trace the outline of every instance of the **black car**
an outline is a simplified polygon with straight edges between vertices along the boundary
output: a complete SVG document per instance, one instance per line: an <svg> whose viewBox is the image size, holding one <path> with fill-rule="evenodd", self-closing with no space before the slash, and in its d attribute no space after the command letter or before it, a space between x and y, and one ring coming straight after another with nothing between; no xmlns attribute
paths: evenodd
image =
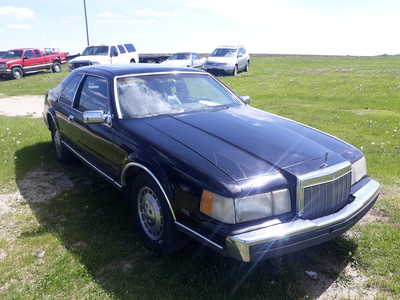
<svg viewBox="0 0 400 300"><path fill-rule="evenodd" d="M83 67L71 72L59 86L49 91L46 97L43 117L50 131L58 160L65 161L72 154L90 166L127 195L130 200L134 220L145 245L158 252L167 253L176 249L182 232L196 239L217 251L243 261L252 261L280 255L315 245L333 238L350 228L372 207L378 196L380 185L367 176L365 159L361 151L343 141L305 125L250 107L248 97L241 97L211 75L201 70L142 64Z"/></svg>

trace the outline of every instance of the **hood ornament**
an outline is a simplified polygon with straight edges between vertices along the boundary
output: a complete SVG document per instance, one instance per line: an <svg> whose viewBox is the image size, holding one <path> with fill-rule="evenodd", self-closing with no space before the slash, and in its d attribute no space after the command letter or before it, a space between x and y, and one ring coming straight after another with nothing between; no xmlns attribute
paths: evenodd
<svg viewBox="0 0 400 300"><path fill-rule="evenodd" d="M320 169L324 168L328 166L327 159L328 161L328 152L326 152L325 155L324 161L322 164L321 162Z"/></svg>

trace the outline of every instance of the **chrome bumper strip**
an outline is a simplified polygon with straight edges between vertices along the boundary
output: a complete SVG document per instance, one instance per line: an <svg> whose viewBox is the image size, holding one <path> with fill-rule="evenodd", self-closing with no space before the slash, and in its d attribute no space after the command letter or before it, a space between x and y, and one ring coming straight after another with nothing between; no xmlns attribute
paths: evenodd
<svg viewBox="0 0 400 300"><path fill-rule="evenodd" d="M236 235L227 237L225 241L225 250L227 254L247 262L251 260L250 250L252 246L264 244L269 242L283 239L301 234L318 230L340 223L354 216L370 203L375 200L379 193L380 187L379 183L371 179L368 183L352 194L354 196L354 200L336 213L313 220L297 219L288 223L280 223L276 225Z"/></svg>

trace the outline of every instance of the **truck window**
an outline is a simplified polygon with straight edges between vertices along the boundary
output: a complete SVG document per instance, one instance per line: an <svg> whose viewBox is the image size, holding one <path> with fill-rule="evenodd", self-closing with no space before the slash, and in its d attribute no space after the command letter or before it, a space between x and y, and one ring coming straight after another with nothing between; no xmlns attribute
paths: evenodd
<svg viewBox="0 0 400 300"><path fill-rule="evenodd" d="M25 57L29 58L33 58L34 56L34 54L32 50L26 50L24 54Z"/></svg>
<svg viewBox="0 0 400 300"><path fill-rule="evenodd" d="M118 52L115 46L112 46L110 50L110 55L113 56L117 56L115 54L119 55L118 54Z"/></svg>
<svg viewBox="0 0 400 300"><path fill-rule="evenodd" d="M36 50L35 48L34 53L37 57L41 57L41 54L39 50L37 48Z"/></svg>
<svg viewBox="0 0 400 300"><path fill-rule="evenodd" d="M134 46L132 45L134 44L124 44L124 45L126 48L128 52L135 52L136 50Z"/></svg>
<svg viewBox="0 0 400 300"><path fill-rule="evenodd" d="M122 45L118 45L118 48L121 54L127 53L126 52L126 51Z"/></svg>
<svg viewBox="0 0 400 300"><path fill-rule="evenodd" d="M80 96L79 101L78 109L83 112L83 111L94 110L101 110L105 113L109 113L108 94L108 87L107 80L102 78L92 76L88 75L84 81Z"/></svg>

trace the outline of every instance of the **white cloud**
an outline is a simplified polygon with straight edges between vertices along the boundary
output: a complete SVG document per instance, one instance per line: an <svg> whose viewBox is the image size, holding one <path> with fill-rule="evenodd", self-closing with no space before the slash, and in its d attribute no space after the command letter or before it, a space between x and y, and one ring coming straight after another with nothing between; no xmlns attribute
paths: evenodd
<svg viewBox="0 0 400 300"><path fill-rule="evenodd" d="M29 24L10 24L6 26L8 27L6 28L12 29L23 30L27 30L31 28L32 26Z"/></svg>
<svg viewBox="0 0 400 300"><path fill-rule="evenodd" d="M101 20L101 22L109 24L123 24L127 25L138 24L145 25L155 23L155 20L151 19L131 19L115 18L111 18L107 19Z"/></svg>
<svg viewBox="0 0 400 300"><path fill-rule="evenodd" d="M168 11L153 10L145 9L138 9L134 11L136 13L134 14L140 15L158 17L172 17L176 16L176 13Z"/></svg>
<svg viewBox="0 0 400 300"><path fill-rule="evenodd" d="M113 18L122 17L122 15L120 14L115 13L108 11L104 11L102 12L98 14L97 13L97 17L102 18Z"/></svg>
<svg viewBox="0 0 400 300"><path fill-rule="evenodd" d="M6 6L1 6L0 9L0 16L7 16L20 19L33 18L35 15L35 13L32 9L24 7Z"/></svg>
<svg viewBox="0 0 400 300"><path fill-rule="evenodd" d="M223 37L220 43L244 43L251 52L301 54L337 54L372 55L386 53L398 53L400 48L400 40L396 39L397 34L396 30L400 27L400 20L394 11L380 12L365 8L356 10L338 11L327 11L301 7L297 3L284 0L246 0L246 8L243 10L242 0L203 0L201 1L189 1L184 4L187 8L208 14L226 21L226 27L231 27L230 32L224 28L220 29L216 28L216 33L220 32Z"/></svg>

